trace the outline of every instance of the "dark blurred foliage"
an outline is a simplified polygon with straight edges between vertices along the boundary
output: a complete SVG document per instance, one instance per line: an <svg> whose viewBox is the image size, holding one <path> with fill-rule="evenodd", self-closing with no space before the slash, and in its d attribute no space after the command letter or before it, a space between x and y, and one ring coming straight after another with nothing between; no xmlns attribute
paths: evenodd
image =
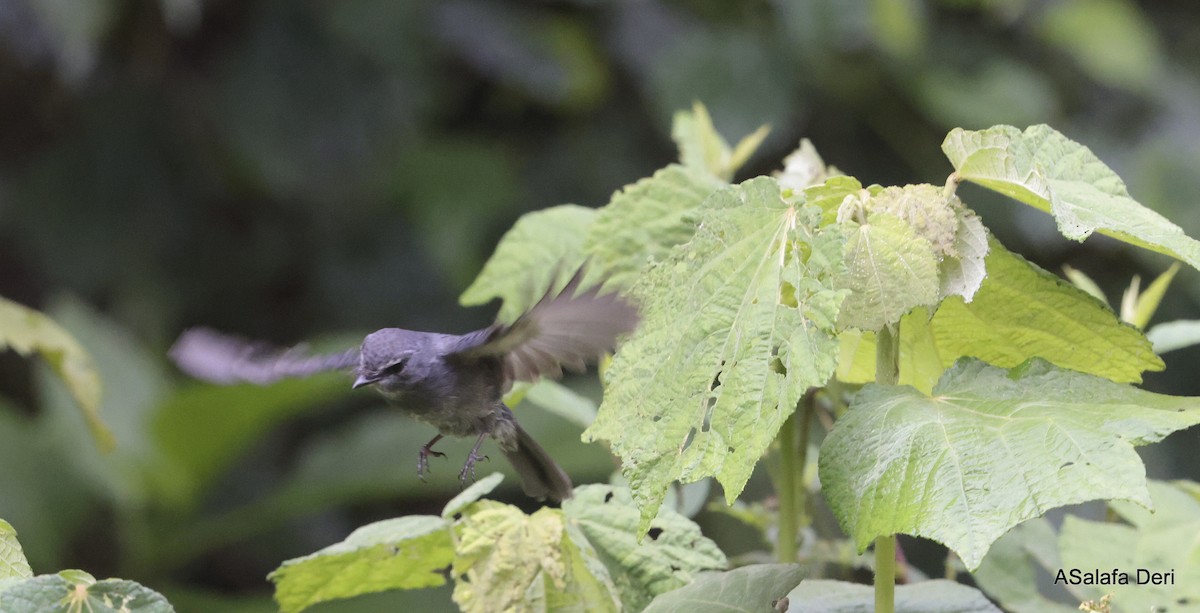
<svg viewBox="0 0 1200 613"><path fill-rule="evenodd" d="M98 354L107 389L105 411L124 446L115 458L96 459L54 381L22 360L0 355L0 515L15 524L38 573L74 566L142 581L167 593L184 611L235 610L244 595L246 610L271 610L264 575L282 560L333 543L364 521L411 512L434 512L455 489L452 468L435 465L434 483L421 486L409 472L427 429L395 418L337 378L280 390L215 392L181 381L162 356L185 326L203 324L281 343L335 337L345 341L384 325L462 331L489 321L490 309L455 309L456 301L504 231L524 212L566 202L601 206L613 191L671 162L670 115L700 99L730 140L769 122L773 132L742 176L767 173L804 137L811 138L827 161L869 183L942 182L951 170L937 148L949 128L1047 122L1093 149L1129 181L1133 196L1200 237L1200 13L1189 0L1137 4L1129 0L567 0L538 2L349 0L0 0L0 294L50 312ZM1167 262L1096 237L1081 245L1063 241L1046 215L965 187L962 193L1007 245L1056 272L1066 262L1095 277L1114 300L1133 275L1155 276ZM533 410L526 417L580 481L605 480L616 464L600 448L578 443L578 427ZM1147 376L1154 390L1200 396L1200 349L1167 354L1168 372ZM1149 452L1152 475L1197 476L1200 469L1186 442L1171 441ZM1178 278L1157 320L1198 317L1200 275L1190 270ZM338 610L379 610L400 605L386 596L352 602ZM418 597L446 605L445 591ZM502 494L525 505L510 482Z"/></svg>

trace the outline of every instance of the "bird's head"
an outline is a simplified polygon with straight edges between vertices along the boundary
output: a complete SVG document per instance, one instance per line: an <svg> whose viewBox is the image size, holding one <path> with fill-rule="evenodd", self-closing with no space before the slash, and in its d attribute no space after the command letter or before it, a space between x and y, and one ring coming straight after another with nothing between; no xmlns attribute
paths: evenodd
<svg viewBox="0 0 1200 613"><path fill-rule="evenodd" d="M361 344L359 365L356 372L357 377L352 387L356 389L365 386L380 383L387 387L386 383L392 378L402 374L413 352L411 344L406 336L407 330L388 328L369 334Z"/></svg>

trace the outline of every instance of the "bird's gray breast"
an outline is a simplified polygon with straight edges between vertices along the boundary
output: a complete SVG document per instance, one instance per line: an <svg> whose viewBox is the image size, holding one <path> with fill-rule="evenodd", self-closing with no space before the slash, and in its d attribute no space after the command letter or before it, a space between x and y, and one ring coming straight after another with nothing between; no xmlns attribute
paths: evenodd
<svg viewBox="0 0 1200 613"><path fill-rule="evenodd" d="M474 361L464 363L440 354L424 358L411 360L401 372L381 380L377 387L389 403L436 427L444 434L465 436L491 430L492 423L496 418L496 406L500 401L503 381L498 363Z"/></svg>

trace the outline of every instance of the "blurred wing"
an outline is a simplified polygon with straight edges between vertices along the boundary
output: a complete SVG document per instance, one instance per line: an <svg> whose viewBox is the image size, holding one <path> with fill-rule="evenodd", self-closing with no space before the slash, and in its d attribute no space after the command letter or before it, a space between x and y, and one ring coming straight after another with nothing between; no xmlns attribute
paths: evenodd
<svg viewBox="0 0 1200 613"><path fill-rule="evenodd" d="M615 293L601 294L601 283L581 293L576 293L584 275L582 268L557 295L548 294L511 325L497 324L462 337L452 355L467 359L494 356L501 358L507 380L533 381L539 377L561 377L563 366L581 372L587 363L614 349L618 337L632 331L640 320L636 307Z"/></svg>
<svg viewBox="0 0 1200 613"><path fill-rule="evenodd" d="M230 384L242 382L264 385L289 377L303 377L322 372L350 368L358 365L358 348L335 354L309 355L300 347L285 349L274 348L264 343L248 341L203 328L187 330L181 335L169 352L170 357L182 371L198 379L220 384Z"/></svg>

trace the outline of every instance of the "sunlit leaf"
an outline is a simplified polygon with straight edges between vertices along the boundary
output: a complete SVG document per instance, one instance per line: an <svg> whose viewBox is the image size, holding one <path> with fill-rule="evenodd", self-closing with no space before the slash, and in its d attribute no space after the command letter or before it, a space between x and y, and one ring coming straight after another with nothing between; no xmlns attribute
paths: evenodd
<svg viewBox="0 0 1200 613"><path fill-rule="evenodd" d="M982 131L952 130L941 146L961 179L971 181L1052 214L1061 233L1068 238L1081 241L1096 231L1135 245L1181 259L1200 269L1200 242L1189 237L1176 225L1131 198L1123 181L1087 148L1045 125L1036 125L1022 131L1011 126L998 126Z"/></svg>
<svg viewBox="0 0 1200 613"><path fill-rule="evenodd" d="M756 131L742 139L733 150L727 141L718 133L706 108L702 103L695 102L691 111L680 111L675 114L672 130L672 136L679 149L681 163L688 168L707 173L724 181L731 180L735 172L753 153L765 138L769 130L767 126L761 126Z"/></svg>
<svg viewBox="0 0 1200 613"><path fill-rule="evenodd" d="M1177 261L1166 271L1157 277L1136 299L1132 318L1127 321L1139 329L1145 329L1160 305L1166 291L1179 269L1179 265Z"/></svg>
<svg viewBox="0 0 1200 613"><path fill-rule="evenodd" d="M9 523L0 518L0 580L13 579L27 579L34 575L24 555L15 530Z"/></svg>
<svg viewBox="0 0 1200 613"><path fill-rule="evenodd" d="M1107 298L1103 291L1095 281L1085 273L1070 266L1064 265L1063 270L1067 278L1073 285L1087 293L1103 303L1107 304Z"/></svg>
<svg viewBox="0 0 1200 613"><path fill-rule="evenodd" d="M716 544L702 535L698 526L680 514L665 508L652 522L648 537L639 543L637 530L641 515L627 488L604 485L585 485L576 488L574 497L563 502L563 512L594 547L600 560L605 564L627 610L641 610L657 595L680 587L691 581L699 571L725 568L727 560Z"/></svg>
<svg viewBox="0 0 1200 613"><path fill-rule="evenodd" d="M818 209L782 202L778 185L771 179L759 178L717 192L703 203L697 235L644 275L634 290L644 318L636 334L622 346L607 373L608 387L596 421L584 435L586 440L609 439L642 511L641 529L646 531L671 482L717 476L731 502L740 493L753 468L807 387L823 384L834 371L837 347L832 328L845 292L832 288L832 279L840 270L843 238L835 229L817 230Z"/></svg>
<svg viewBox="0 0 1200 613"><path fill-rule="evenodd" d="M874 331L899 320L901 316L916 307L937 304L939 288L938 263L931 243L917 234L908 224L891 215L876 213L871 215L868 223L859 225L850 232L845 245L846 274L838 285L849 292L839 312L839 324L844 327Z"/></svg>
<svg viewBox="0 0 1200 613"><path fill-rule="evenodd" d="M820 474L824 492L847 533L864 550L876 537L902 533L935 539L957 552L969 569L976 568L992 543L1015 525L1059 506L1097 499L1124 499L1150 506L1143 465L1133 447L1155 442L1175 431L1200 423L1200 399L1158 395L1089 375L1060 369L1038 358L1009 371L965 358L946 373L930 397L908 387L867 385L821 446Z"/></svg>
<svg viewBox="0 0 1200 613"><path fill-rule="evenodd" d="M284 613L295 613L318 603L392 589L411 589L437 586L446 583L446 574L454 555L448 521L439 517L425 516L406 516L363 526L352 533L343 541L307 556L286 561L268 577L275 583L275 598Z"/></svg>

